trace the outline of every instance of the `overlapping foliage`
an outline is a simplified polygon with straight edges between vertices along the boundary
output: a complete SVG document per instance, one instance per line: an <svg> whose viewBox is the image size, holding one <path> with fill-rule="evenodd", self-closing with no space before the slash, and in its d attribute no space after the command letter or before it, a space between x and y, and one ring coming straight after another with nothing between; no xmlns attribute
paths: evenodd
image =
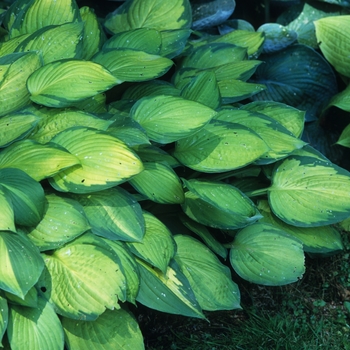
<svg viewBox="0 0 350 350"><path fill-rule="evenodd" d="M343 57L348 57L348 38L338 26L346 27L350 17L326 17L315 22L316 36L325 58L310 47L292 40L280 40L281 31L265 27L258 31L238 30L220 36L191 31L191 9L189 0L127 0L105 19L102 27L93 10L87 7L79 8L73 0L18 0L2 14L3 33L0 44L0 337L5 348L18 349L144 349L142 334L127 305L140 303L156 310L204 319L203 311L240 308L240 287L232 280L229 264L242 279L265 285L281 285L297 281L304 273L304 252L326 254L342 249L339 233L332 225L350 217L350 173L331 162L301 139L305 119L314 120L321 109L334 105L347 110L348 89L336 95L335 76L326 58L340 74L348 77ZM346 129L339 143L349 145ZM340 42L337 56L333 46L335 37ZM277 51L267 56L260 56L263 52ZM270 49L275 41L277 49Z"/></svg>

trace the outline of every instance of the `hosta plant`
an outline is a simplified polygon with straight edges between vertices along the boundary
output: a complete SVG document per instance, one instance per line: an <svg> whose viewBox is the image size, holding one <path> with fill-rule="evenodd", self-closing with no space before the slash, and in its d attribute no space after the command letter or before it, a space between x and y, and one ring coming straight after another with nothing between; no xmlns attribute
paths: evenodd
<svg viewBox="0 0 350 350"><path fill-rule="evenodd" d="M0 48L0 344L7 349L144 349L143 337L129 306L141 304L164 312L205 319L204 311L240 309L240 287L232 280L230 267L246 281L274 286L295 282L304 275L304 253L329 254L343 248L335 225L350 217L350 174L332 162L301 139L306 115L313 120L321 107L319 96L325 93L324 81L333 87L336 77L324 57L305 44L278 45L278 52L261 60L266 35L264 31L235 30L223 36L191 31L191 6L189 0L127 0L102 21L87 7L79 8L73 0L17 0L1 14L3 27ZM301 69L290 57L312 61L306 81L296 73L296 85L292 85L291 69L283 70L288 65ZM327 22L316 23L317 35ZM300 86L310 90L305 101ZM285 104L289 97L300 109Z"/></svg>

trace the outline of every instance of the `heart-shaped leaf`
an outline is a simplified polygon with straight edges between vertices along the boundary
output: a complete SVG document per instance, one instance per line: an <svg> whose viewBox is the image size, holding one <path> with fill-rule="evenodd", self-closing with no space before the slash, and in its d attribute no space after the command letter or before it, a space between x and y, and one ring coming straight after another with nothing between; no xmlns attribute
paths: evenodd
<svg viewBox="0 0 350 350"><path fill-rule="evenodd" d="M266 285L285 285L296 281L301 278L305 270L304 263L304 254L302 244L299 240L287 234L283 231L270 225L261 223L257 223L243 229L236 235L230 251L230 261L232 266L238 275L250 282Z"/></svg>
<svg viewBox="0 0 350 350"><path fill-rule="evenodd" d="M0 271L0 289L7 291L23 299L31 287L36 283L44 268L44 263L36 246L22 233L15 233L0 231L0 264L3 268Z"/></svg>
<svg viewBox="0 0 350 350"><path fill-rule="evenodd" d="M350 203L348 199L350 191L350 174L345 170L329 162L305 156L290 156L276 165L273 172L272 185L268 190L269 203L274 214L282 220L290 225L302 227L312 227L328 225L339 222L349 217L350 211Z"/></svg>
<svg viewBox="0 0 350 350"><path fill-rule="evenodd" d="M67 107L71 106L76 102L86 99L109 89L121 82L116 78L105 68L99 64L90 61L76 60L69 59L67 60L61 60L49 63L34 72L29 78L27 82L27 87L31 95L30 98L35 103L50 107Z"/></svg>
<svg viewBox="0 0 350 350"><path fill-rule="evenodd" d="M203 310L230 310L240 308L240 293L237 285L232 281L230 272L228 267L220 263L219 259L202 244L190 236L176 235L174 238L177 245L177 251L174 258L183 273L189 281L198 302Z"/></svg>
<svg viewBox="0 0 350 350"><path fill-rule="evenodd" d="M107 310L95 321L88 321L74 320L64 317L62 319L62 324L65 334L68 349L85 349L96 350L101 349L101 342L103 342L103 347L111 349L140 350L144 349L142 334L135 318L128 312L123 309L119 309L117 310Z"/></svg>
<svg viewBox="0 0 350 350"><path fill-rule="evenodd" d="M38 298L38 306L34 308L22 306L11 305L9 316L9 323L7 332L9 341L11 345L11 349L17 350L25 348L30 349L46 349L59 350L64 348L64 335L61 323L57 315L50 304L45 300L41 298Z"/></svg>

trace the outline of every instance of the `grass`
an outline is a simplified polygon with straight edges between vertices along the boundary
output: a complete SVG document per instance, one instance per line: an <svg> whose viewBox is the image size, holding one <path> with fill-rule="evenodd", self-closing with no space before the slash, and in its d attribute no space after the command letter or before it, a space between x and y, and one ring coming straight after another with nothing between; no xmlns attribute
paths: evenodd
<svg viewBox="0 0 350 350"><path fill-rule="evenodd" d="M270 287L254 285L243 281L239 281L242 297L242 310L222 311L204 313L209 321L186 318L181 316L164 314L156 311L139 312L138 320L145 339L146 349L153 350L273 350L303 350L329 349L336 350L350 350L350 245L348 233L343 233L344 251L334 256L323 258L313 258L307 257L306 262L307 269L303 279L296 283L280 287Z"/></svg>

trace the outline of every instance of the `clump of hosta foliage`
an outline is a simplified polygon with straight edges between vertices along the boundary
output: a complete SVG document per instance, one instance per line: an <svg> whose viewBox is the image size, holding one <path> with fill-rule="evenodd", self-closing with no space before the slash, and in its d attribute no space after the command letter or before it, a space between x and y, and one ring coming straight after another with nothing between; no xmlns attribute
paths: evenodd
<svg viewBox="0 0 350 350"><path fill-rule="evenodd" d="M18 0L2 14L0 53L0 339L4 347L14 349L143 349L143 339L136 320L128 309L128 304L140 304L164 312L204 318L203 310L223 310L240 308L239 286L231 279L229 264L242 279L265 285L282 285L297 281L304 273L304 253L331 253L343 248L335 223L350 217L350 175L301 140L306 113L267 95L296 96L300 88L281 93L284 83L273 85L264 75L270 58L276 70L287 64L273 61L269 55L264 66L260 57L262 50L271 51L267 30L236 30L223 35L212 35L191 31L191 8L188 0L128 0L100 24L91 8L79 8L73 0ZM327 101L318 97L333 84L333 72L323 56L304 44L289 43L277 53L298 63L298 56L316 62L317 70L310 64L304 91L309 96L305 110L314 118ZM334 43L327 33L339 20L323 19L315 25L323 47ZM348 77L350 63L340 73ZM329 76L330 85L322 86ZM314 92L306 83L316 86Z"/></svg>

